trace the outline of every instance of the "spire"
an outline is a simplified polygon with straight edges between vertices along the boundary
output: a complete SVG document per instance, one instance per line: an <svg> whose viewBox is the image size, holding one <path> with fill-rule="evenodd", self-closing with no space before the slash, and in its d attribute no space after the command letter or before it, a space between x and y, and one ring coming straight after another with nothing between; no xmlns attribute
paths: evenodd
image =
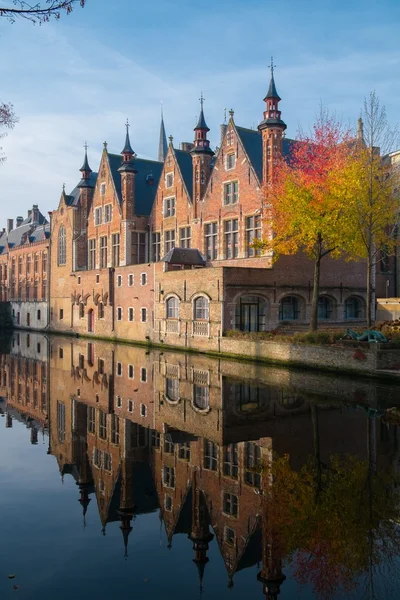
<svg viewBox="0 0 400 600"><path fill-rule="evenodd" d="M161 111L160 134L159 138L158 157L158 161L160 162L164 162L165 160L168 149L168 145L167 140L164 123L163 116L163 105L161 102Z"/></svg>
<svg viewBox="0 0 400 600"><path fill-rule="evenodd" d="M88 146L86 141L84 145L85 151L84 161L80 171L82 175L81 181L78 185L78 187L94 187L94 186L91 182L91 177L92 171L89 165L88 160L87 152Z"/></svg>
<svg viewBox="0 0 400 600"><path fill-rule="evenodd" d="M130 127L128 119L127 118L126 125L126 133L125 144L124 149L120 152L123 156L124 162L127 162L131 160L134 156L134 152L131 146L129 132L129 127Z"/></svg>
<svg viewBox="0 0 400 600"><path fill-rule="evenodd" d="M270 68L271 75L269 87L266 97L265 96L264 101L269 98L272 99L281 100L281 99L277 91L274 79L274 70L275 66L273 63L273 57L271 57L271 61Z"/></svg>
<svg viewBox="0 0 400 600"><path fill-rule="evenodd" d="M203 93L201 91L200 104L200 113L198 121L196 127L194 128L195 134L194 147L192 151L193 153L199 152L211 154L214 154L210 147L210 143L207 138L207 134L210 130L207 125L205 120L203 107L204 101Z"/></svg>
<svg viewBox="0 0 400 600"><path fill-rule="evenodd" d="M88 492L88 486L84 484L80 484L79 487L80 492L80 496L79 500L78 500L82 507L83 519L83 527L86 528L86 515L88 507L89 504L91 500L90 500Z"/></svg>
<svg viewBox="0 0 400 600"><path fill-rule="evenodd" d="M133 529L131 526L131 515L125 514L123 514L121 518L121 524L120 528L122 532L124 544L125 551L124 553L124 557L127 558L128 556L128 540L129 536Z"/></svg>
<svg viewBox="0 0 400 600"><path fill-rule="evenodd" d="M363 122L362 117L359 117L358 122L357 136L357 140L362 143L364 143L364 135Z"/></svg>

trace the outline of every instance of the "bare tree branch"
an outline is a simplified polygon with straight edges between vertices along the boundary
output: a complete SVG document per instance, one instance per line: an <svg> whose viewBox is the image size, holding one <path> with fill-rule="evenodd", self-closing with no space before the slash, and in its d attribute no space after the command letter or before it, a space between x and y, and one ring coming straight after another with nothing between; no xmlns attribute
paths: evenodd
<svg viewBox="0 0 400 600"><path fill-rule="evenodd" d="M84 7L86 0L46 0L32 4L24 0L11 0L14 7L0 7L0 17L6 17L12 24L19 18L23 18L35 23L41 24L47 22L52 18L59 19L64 11L67 15L72 12L73 8L77 5Z"/></svg>

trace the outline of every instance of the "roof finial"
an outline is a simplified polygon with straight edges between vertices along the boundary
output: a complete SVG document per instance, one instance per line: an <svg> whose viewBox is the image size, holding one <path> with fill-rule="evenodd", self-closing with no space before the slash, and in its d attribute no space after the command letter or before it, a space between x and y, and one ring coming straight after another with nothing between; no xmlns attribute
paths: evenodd
<svg viewBox="0 0 400 600"><path fill-rule="evenodd" d="M87 142L86 140L84 145L85 151L86 155L87 154L88 146Z"/></svg>
<svg viewBox="0 0 400 600"><path fill-rule="evenodd" d="M201 90L200 102L201 106L201 110L203 110L203 106L205 99L203 95L203 93Z"/></svg>
<svg viewBox="0 0 400 600"><path fill-rule="evenodd" d="M62 188L63 194L65 194L65 183L63 183Z"/></svg>
<svg viewBox="0 0 400 600"><path fill-rule="evenodd" d="M107 150L107 147L108 145L106 141L103 142L104 150Z"/></svg>
<svg viewBox="0 0 400 600"><path fill-rule="evenodd" d="M234 110L231 108L229 111L230 118L233 118L234 116Z"/></svg>
<svg viewBox="0 0 400 600"><path fill-rule="evenodd" d="M224 124L226 124L227 114L227 110L228 109L224 108Z"/></svg>
<svg viewBox="0 0 400 600"><path fill-rule="evenodd" d="M173 144L173 137L171 134L168 139L169 139L170 144Z"/></svg>
<svg viewBox="0 0 400 600"><path fill-rule="evenodd" d="M273 60L273 56L271 56L271 63L270 65L271 77L273 77L274 69L275 67L276 69L276 65L274 65Z"/></svg>
<svg viewBox="0 0 400 600"><path fill-rule="evenodd" d="M129 128L130 126L128 118L126 120L126 127L127 133L129 132Z"/></svg>

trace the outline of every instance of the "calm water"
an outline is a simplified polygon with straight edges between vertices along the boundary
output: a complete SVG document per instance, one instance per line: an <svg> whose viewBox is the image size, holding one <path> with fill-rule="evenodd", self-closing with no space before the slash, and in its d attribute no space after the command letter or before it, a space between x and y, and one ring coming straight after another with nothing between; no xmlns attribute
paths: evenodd
<svg viewBox="0 0 400 600"><path fill-rule="evenodd" d="M20 332L0 354L0 598L49 599L170 598L269 599L365 598L392 599L400 597L399 467L400 453L400 395L394 385L180 354L66 338L48 337Z"/></svg>

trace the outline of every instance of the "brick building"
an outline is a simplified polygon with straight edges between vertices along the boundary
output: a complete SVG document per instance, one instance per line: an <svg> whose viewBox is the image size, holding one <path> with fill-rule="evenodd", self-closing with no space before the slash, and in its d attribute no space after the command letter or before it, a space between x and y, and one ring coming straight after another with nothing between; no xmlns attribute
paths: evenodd
<svg viewBox="0 0 400 600"><path fill-rule="evenodd" d="M271 255L253 249L252 240L272 235L262 188L271 180L276 157L289 155L294 141L287 139L279 105L280 101L272 71L262 120L257 130L238 127L231 110L228 122L222 125L219 149L211 150L202 99L193 142L184 142L176 149L171 135L167 144L163 119L161 125L158 161L139 159L132 148L127 122L125 144L120 155L111 153L105 143L97 174L91 171L86 150L79 183L69 195L63 190L57 209L50 214L50 328L57 331L71 331L105 337L143 341L149 340L184 347L218 349L220 339L227 330L261 331L275 329L283 323L309 324L312 292L313 264L303 255L283 257L273 264ZM324 258L319 305L319 320L324 323L362 322L365 318L365 265ZM395 273L390 272L376 278L378 296L383 294L379 287L392 290Z"/></svg>

